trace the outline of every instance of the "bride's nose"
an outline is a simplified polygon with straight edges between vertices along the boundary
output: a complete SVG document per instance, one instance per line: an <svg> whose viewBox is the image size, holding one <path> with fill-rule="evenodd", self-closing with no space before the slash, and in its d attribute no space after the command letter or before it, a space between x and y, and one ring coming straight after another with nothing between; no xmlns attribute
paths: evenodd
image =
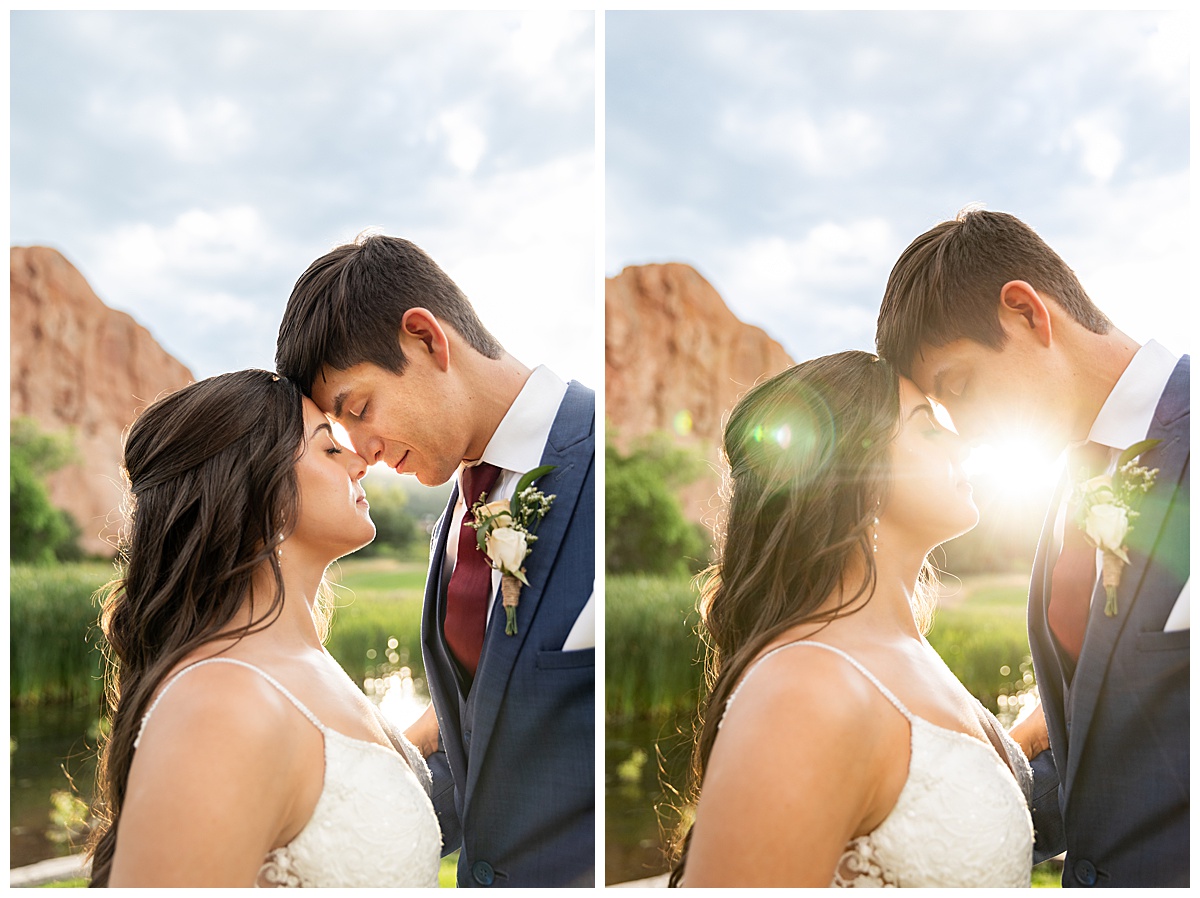
<svg viewBox="0 0 1200 898"><path fill-rule="evenodd" d="M354 481L361 480L365 475L367 469L367 465L364 459L355 452L347 449L348 457L348 470L351 477Z"/></svg>

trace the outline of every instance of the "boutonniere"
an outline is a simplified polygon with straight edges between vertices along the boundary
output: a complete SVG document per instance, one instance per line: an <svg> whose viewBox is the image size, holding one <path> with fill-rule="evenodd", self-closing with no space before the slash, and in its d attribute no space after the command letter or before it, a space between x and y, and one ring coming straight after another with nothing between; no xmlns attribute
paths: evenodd
<svg viewBox="0 0 1200 898"><path fill-rule="evenodd" d="M521 587L528 584L525 574L524 560L532 551L532 544L537 540L536 529L556 498L554 494L547 495L532 485L536 480L556 467L545 465L531 470L521 477L510 500L487 502L485 494L471 508L474 520L471 524L476 530L478 548L483 551L491 567L501 572L502 603L506 614L505 634L510 636L517 634L516 615Z"/></svg>
<svg viewBox="0 0 1200 898"><path fill-rule="evenodd" d="M1076 487L1074 499L1077 509L1075 522L1083 532L1088 542L1102 552L1102 580L1106 593L1105 615L1111 617L1117 614L1116 593L1124 566L1129 563L1125 542L1139 513L1137 509L1141 499L1153 485L1158 471L1134 464L1139 455L1158 444L1161 440L1144 440L1126 449L1119 458L1114 473L1092 477Z"/></svg>

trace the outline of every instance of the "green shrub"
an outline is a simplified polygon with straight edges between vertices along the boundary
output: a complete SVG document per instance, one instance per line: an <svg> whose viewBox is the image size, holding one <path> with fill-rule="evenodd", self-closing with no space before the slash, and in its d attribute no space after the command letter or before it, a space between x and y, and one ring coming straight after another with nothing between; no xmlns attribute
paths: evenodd
<svg viewBox="0 0 1200 898"><path fill-rule="evenodd" d="M707 552L701 530L684 518L677 492L698 476L700 462L694 455L674 446L664 434L656 434L643 439L626 454L608 442L605 454L605 563L607 571L618 573L682 574L703 568Z"/></svg>
<svg viewBox="0 0 1200 898"><path fill-rule="evenodd" d="M408 557L414 550L422 548L425 542L417 520L409 508L408 494L400 487L392 485L382 485L375 480L365 485L370 506L370 516L376 527L376 539L355 553L355 558L380 557Z"/></svg>
<svg viewBox="0 0 1200 898"><path fill-rule="evenodd" d="M607 715L615 719L660 716L679 711L694 712L703 684L703 650L698 633L697 591L688 578L610 575L606 581L605 634L607 653L605 696ZM958 607L938 609L929 641L968 690L993 711L1003 717L1002 697L1025 691L1034 683L1025 624L1025 591L1023 587L974 588L969 598Z"/></svg>
<svg viewBox="0 0 1200 898"><path fill-rule="evenodd" d="M61 701L98 702L103 696L102 636L98 624L99 607L93 595L115 574L112 564L80 563L49 567L14 564L11 569L10 636L10 699L15 702ZM330 571L342 584L336 590L335 613L326 647L357 683L402 665L412 668L414 679L424 676L420 653L420 618L425 572L423 563L404 565L393 562L360 562L347 560Z"/></svg>
<svg viewBox="0 0 1200 898"><path fill-rule="evenodd" d="M689 578L636 575L609 575L605 587L606 714L619 719L647 715L665 715L673 711L695 712L703 681L703 650L697 634L699 615L696 609L698 594Z"/></svg>
<svg viewBox="0 0 1200 898"><path fill-rule="evenodd" d="M81 553L78 544L79 529L72 516L51 504L45 481L45 476L73 460L75 456L71 434L44 434L31 418L14 418L10 423L10 557L13 562L51 564L56 560L77 559Z"/></svg>
<svg viewBox="0 0 1200 898"><path fill-rule="evenodd" d="M12 564L10 580L10 690L12 700L28 702L62 700L97 702L103 694L100 647L101 635L97 625L98 609L92 595L114 574L112 564L83 563L40 566Z"/></svg>

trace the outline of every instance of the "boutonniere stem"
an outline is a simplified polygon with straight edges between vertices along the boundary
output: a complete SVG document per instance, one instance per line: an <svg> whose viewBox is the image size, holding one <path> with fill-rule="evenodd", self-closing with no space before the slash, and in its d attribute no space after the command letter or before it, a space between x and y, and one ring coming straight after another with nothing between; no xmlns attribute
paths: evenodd
<svg viewBox="0 0 1200 898"><path fill-rule="evenodd" d="M1090 478L1076 487L1075 500L1077 510L1075 522L1084 533L1088 542L1102 552L1101 580L1106 592L1105 615L1111 617L1118 613L1117 592L1124 567L1129 563L1126 540L1139 514L1137 509L1141 500L1153 485L1159 470L1133 464L1141 454L1154 447L1161 440L1144 440L1123 451L1113 474L1104 474Z"/></svg>
<svg viewBox="0 0 1200 898"><path fill-rule="evenodd" d="M502 605L506 616L505 634L510 636L518 634L516 616L522 586L528 585L524 563L537 539L536 528L550 508L556 495L547 495L532 485L538 478L553 470L555 466L545 465L531 470L521 477L510 500L487 501L485 494L472 507L473 520L471 524L477 531L477 547L485 553L491 567L501 572Z"/></svg>

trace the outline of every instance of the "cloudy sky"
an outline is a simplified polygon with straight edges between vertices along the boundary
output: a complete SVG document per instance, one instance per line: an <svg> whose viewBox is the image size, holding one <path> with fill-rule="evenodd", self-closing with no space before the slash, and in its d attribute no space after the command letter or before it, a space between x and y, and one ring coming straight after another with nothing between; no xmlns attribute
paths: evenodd
<svg viewBox="0 0 1200 898"><path fill-rule="evenodd" d="M484 322L511 352L526 363L548 363L559 375L597 385L600 378L596 310L598 176L595 160L595 30L593 13L439 13L13 12L11 16L11 244L54 246L77 266L104 302L130 313L198 377L244 367L273 367L275 332L293 283L311 261L368 227L409 238L429 252L474 302Z"/></svg>
<svg viewBox="0 0 1200 898"><path fill-rule="evenodd" d="M891 265L912 238L971 203L1015 214L1034 227L1075 270L1088 292L1120 328L1141 341L1155 337L1177 353L1190 352L1189 283L1189 27L1179 13L721 12L610 12L606 18L606 276L630 264L677 261L693 264L741 318L766 328L798 360L848 348L874 349L875 314Z"/></svg>

